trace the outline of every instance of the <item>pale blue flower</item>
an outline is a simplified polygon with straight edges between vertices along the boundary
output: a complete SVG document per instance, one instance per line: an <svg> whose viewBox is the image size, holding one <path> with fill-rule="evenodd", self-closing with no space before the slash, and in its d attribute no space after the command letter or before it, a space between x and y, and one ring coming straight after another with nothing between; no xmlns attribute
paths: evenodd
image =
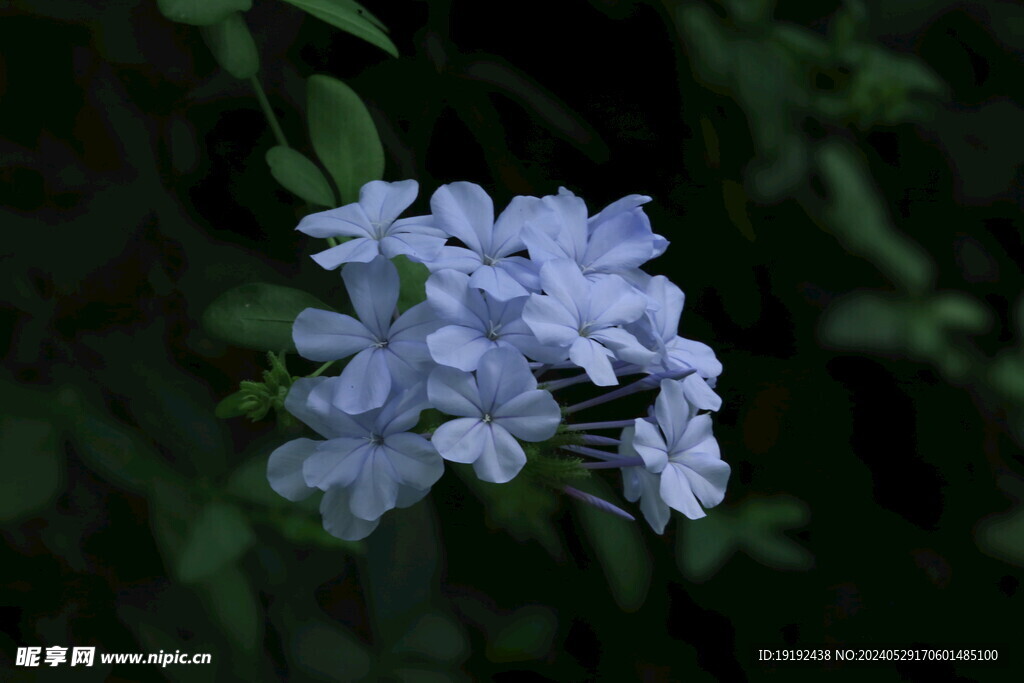
<svg viewBox="0 0 1024 683"><path fill-rule="evenodd" d="M417 423L425 403L422 388L391 397L384 407L353 416L339 411L331 401L338 378L305 378L295 381L285 401L287 410L327 439L323 441L301 438L289 442L272 452L268 465L268 479L273 489L290 500L301 500L316 488L326 492L321 508L327 530L343 538L353 539L369 534L382 514L395 507L410 504L422 498L443 473L443 461L432 444L420 435L409 432Z"/></svg>
<svg viewBox="0 0 1024 683"><path fill-rule="evenodd" d="M492 200L480 186L469 182L457 182L440 187L431 198L431 207L436 226L447 234L460 240L466 247L444 246L438 258L423 261L432 272L451 269L470 275L470 285L483 290L498 300L507 300L538 291L536 265L526 258L514 254L525 249L521 236L524 226L530 222L541 208L538 199L533 197L515 197L506 209L495 220Z"/></svg>
<svg viewBox="0 0 1024 683"><path fill-rule="evenodd" d="M438 255L445 241L445 234L434 227L430 215L401 219L397 218L415 199L419 187L415 179L391 183L375 180L366 184L361 188L359 201L342 207L309 215L300 221L297 230L314 237L352 238L339 245L314 255L313 260L326 269L334 269L346 262L370 262L380 254L390 259L397 255L405 255L416 261L435 259Z"/></svg>
<svg viewBox="0 0 1024 683"><path fill-rule="evenodd" d="M651 198L633 194L614 203L592 218L587 219L587 209L583 200L564 188L560 188L559 195L544 197L541 201L543 207L550 210L546 213L537 213L535 219L524 227L524 241L534 262L541 264L549 260L566 259L575 262L583 274L590 279L597 279L606 274L632 275L640 265L663 252L668 243L663 237L652 233L649 220L639 207Z"/></svg>
<svg viewBox="0 0 1024 683"><path fill-rule="evenodd" d="M649 471L644 467L629 466L621 468L625 498L631 502L640 501L640 508L645 518L655 532L662 535L670 517L670 508L661 498L659 493L660 483L660 476ZM633 446L635 427L628 427L623 430L619 446L619 454L626 458L638 457L638 454Z"/></svg>
<svg viewBox="0 0 1024 683"><path fill-rule="evenodd" d="M645 314L647 298L616 275L609 275L592 282L586 279L574 262L564 259L545 262L541 270L541 283L546 295L533 294L524 307L523 318L541 343L564 349L572 362L584 369L594 384L604 386L619 384L610 360L616 359L644 366L655 359L658 355L642 346L637 338L619 326L636 320Z"/></svg>
<svg viewBox="0 0 1024 683"><path fill-rule="evenodd" d="M505 483L515 477L526 463L526 455L515 437L530 442L545 441L554 435L561 420L561 410L549 392L537 389L537 383L523 356L514 349L500 348L486 352L480 360L475 375L450 367L437 367L428 379L428 395L431 405L442 412L458 417L441 425L433 433L432 442L443 457L453 462L472 463L477 476L482 480L495 483Z"/></svg>
<svg viewBox="0 0 1024 683"><path fill-rule="evenodd" d="M437 329L438 322L432 310L424 302L412 307L395 321L391 322L399 294L399 278L396 267L385 257L381 256L368 263L350 263L342 273L350 299L359 319L346 315L317 309L305 309L295 320L292 337L301 356L318 361L333 361L355 355L342 372L335 396L335 405L346 413L356 414L382 406L395 383L400 390L419 382L433 364L425 340L427 335Z"/></svg>
<svg viewBox="0 0 1024 683"><path fill-rule="evenodd" d="M470 285L470 277L454 270L444 270L432 274L426 284L427 301L438 316L442 326L426 338L432 358L438 363L467 371L475 370L482 355L493 348L514 348L532 359L543 362L556 362L565 358L561 349L552 349L540 343L522 319L522 312L526 297L500 301Z"/></svg>
<svg viewBox="0 0 1024 683"><path fill-rule="evenodd" d="M674 380L662 380L660 393L655 404L656 425L645 419L635 419L632 446L643 460L648 471L659 477L658 494L663 502L693 520L705 516L701 506L712 507L722 502L730 473L730 466L721 460L719 446L712 433L711 417L706 414L698 415L696 410L686 399L682 384Z"/></svg>

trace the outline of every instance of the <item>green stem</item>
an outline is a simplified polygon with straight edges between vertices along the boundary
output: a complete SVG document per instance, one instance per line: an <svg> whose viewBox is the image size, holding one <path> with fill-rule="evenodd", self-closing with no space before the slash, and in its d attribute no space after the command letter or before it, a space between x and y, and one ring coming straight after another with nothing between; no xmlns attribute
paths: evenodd
<svg viewBox="0 0 1024 683"><path fill-rule="evenodd" d="M331 366L336 361L330 361L325 363L313 373L308 378L315 378L319 376Z"/></svg>
<svg viewBox="0 0 1024 683"><path fill-rule="evenodd" d="M275 114L265 93L258 79L254 76L250 78L250 82L257 96L260 106L264 113L271 128L278 145L286 147L290 147L289 146Z"/></svg>

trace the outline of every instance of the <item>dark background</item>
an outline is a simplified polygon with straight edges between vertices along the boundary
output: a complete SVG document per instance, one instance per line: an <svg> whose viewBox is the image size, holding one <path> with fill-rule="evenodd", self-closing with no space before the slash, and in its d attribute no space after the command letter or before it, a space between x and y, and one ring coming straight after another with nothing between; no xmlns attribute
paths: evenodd
<svg viewBox="0 0 1024 683"><path fill-rule="evenodd" d="M340 281L307 258L321 247L292 229L309 207L275 183L262 157L275 142L249 85L221 71L194 27L170 23L149 1L83 2L0 2L0 192L3 196L2 299L2 523L0 660L16 681L61 675L92 680L760 680L769 676L855 680L1011 680L1020 670L1024 393L1021 210L1024 206L1024 8L1015 3L911 0L869 4L861 20L841 3L779 2L771 15L758 15L759 2L368 2L389 29L400 59L280 2L263 0L244 16L260 50L262 83L292 145L312 158L304 121L305 77L325 72L345 81L367 102L385 146L388 180L419 179L418 211L441 183L477 181L502 205L516 194L551 194L562 184L585 198L593 211L628 193L647 193L653 227L673 244L648 270L669 275L688 295L680 333L711 344L724 364L715 434L734 473L725 502L698 522L675 517L663 536L527 490L503 499L448 472L424 504L392 514L365 544L333 543L310 510L253 493L268 452L294 434L273 421L217 420L215 404L267 367L261 353L224 344L202 330L201 313L224 289L253 280L298 287L343 307ZM756 649L835 647L998 647L1000 663L775 665L756 662ZM17 646L96 646L98 652L212 652L214 665L44 671L13 668ZM204 535L194 529L212 501L241 512L242 528ZM216 566L218 533L243 541ZM315 369L293 355L288 365L297 375Z"/></svg>

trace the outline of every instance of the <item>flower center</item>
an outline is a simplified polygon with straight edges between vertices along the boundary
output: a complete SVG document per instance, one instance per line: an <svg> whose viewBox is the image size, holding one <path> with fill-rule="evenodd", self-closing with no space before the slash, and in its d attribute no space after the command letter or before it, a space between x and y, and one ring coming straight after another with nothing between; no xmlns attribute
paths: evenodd
<svg viewBox="0 0 1024 683"><path fill-rule="evenodd" d="M380 240L387 236L387 229L390 225L378 222L371 222L372 234L374 240Z"/></svg>
<svg viewBox="0 0 1024 683"><path fill-rule="evenodd" d="M482 260L484 265L489 266L493 266L497 264L501 259L497 257L488 256L484 256Z"/></svg>
<svg viewBox="0 0 1024 683"><path fill-rule="evenodd" d="M578 332L581 337L588 337L591 331L591 327L593 324L593 322L586 322L579 327Z"/></svg>
<svg viewBox="0 0 1024 683"><path fill-rule="evenodd" d="M374 343L373 347L378 349L382 349L387 347L389 343L389 339L382 339L384 340L379 340Z"/></svg>
<svg viewBox="0 0 1024 683"><path fill-rule="evenodd" d="M493 420L492 416L488 413L485 413L482 418L482 422L486 424L490 424Z"/></svg>
<svg viewBox="0 0 1024 683"><path fill-rule="evenodd" d="M499 337L499 333L501 328L501 325L492 321L488 323L488 330L485 335L489 340L494 341Z"/></svg>
<svg viewBox="0 0 1024 683"><path fill-rule="evenodd" d="M367 437L366 437L369 443L374 446L380 446L384 444L384 439L382 435L376 433L372 433Z"/></svg>

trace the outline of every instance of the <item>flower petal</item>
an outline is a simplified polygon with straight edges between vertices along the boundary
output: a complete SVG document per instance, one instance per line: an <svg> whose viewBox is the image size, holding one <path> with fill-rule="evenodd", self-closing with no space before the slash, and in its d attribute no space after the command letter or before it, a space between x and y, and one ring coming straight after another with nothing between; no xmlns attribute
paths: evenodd
<svg viewBox="0 0 1024 683"><path fill-rule="evenodd" d="M431 356L435 362L469 372L475 371L480 359L486 352L496 347L496 343L485 337L481 331L457 325L449 325L433 333L427 337L427 343Z"/></svg>
<svg viewBox="0 0 1024 683"><path fill-rule="evenodd" d="M631 444L637 455L643 458L646 469L656 474L664 470L668 462L667 446L661 433L655 425L642 418L636 418L634 425L635 432Z"/></svg>
<svg viewBox="0 0 1024 683"><path fill-rule="evenodd" d="M380 254L380 244L376 239L362 238L355 238L326 250L313 255L312 259L325 270L334 270L343 264L352 262L365 263L372 261Z"/></svg>
<svg viewBox="0 0 1024 683"><path fill-rule="evenodd" d="M358 204L352 203L338 208L311 214L304 217L295 229L316 238L339 237L370 237L372 233L372 228L369 220L362 208Z"/></svg>
<svg viewBox="0 0 1024 683"><path fill-rule="evenodd" d="M351 488L350 508L354 516L363 519L377 519L387 511L395 507L399 485L394 467L384 448L377 446L372 446L362 468L353 482Z"/></svg>
<svg viewBox="0 0 1024 683"><path fill-rule="evenodd" d="M486 433L482 446L482 451L477 459L473 463L475 473L480 480L493 483L506 483L515 477L522 469L526 462L526 457L522 448L512 435L499 425L484 425Z"/></svg>
<svg viewBox="0 0 1024 683"><path fill-rule="evenodd" d="M520 439L531 442L545 441L554 435L561 421L561 409L549 391L541 390L528 391L502 403L494 413L495 422Z"/></svg>
<svg viewBox="0 0 1024 683"><path fill-rule="evenodd" d="M487 443L490 439L488 426L483 423L479 418L457 418L440 425L433 433L431 441L442 457L446 460L463 463L471 463L476 461L480 456Z"/></svg>
<svg viewBox="0 0 1024 683"><path fill-rule="evenodd" d="M598 386L610 386L619 384L610 361L611 352L600 344L588 338L580 337L573 342L569 352L569 357L572 362L584 369L594 384Z"/></svg>
<svg viewBox="0 0 1024 683"><path fill-rule="evenodd" d="M287 442L273 451L270 456L267 468L267 478L272 489L280 495L291 501L299 501L308 497L316 489L306 484L303 474L303 465L307 458L314 453L321 442L305 438L301 438Z"/></svg>
<svg viewBox="0 0 1024 683"><path fill-rule="evenodd" d="M368 347L375 341L372 333L365 325L351 317L343 314L308 307L297 316L293 326L292 335L299 354L308 359L323 362L341 359Z"/></svg>
<svg viewBox="0 0 1024 683"><path fill-rule="evenodd" d="M386 401L391 390L392 381L387 362L387 352L378 348L366 348L351 359L342 372L335 388L333 404L346 413L354 415L381 407Z"/></svg>
<svg viewBox="0 0 1024 683"><path fill-rule="evenodd" d="M386 227L395 221L402 212L412 204L418 194L418 183L414 180L408 180L393 182L376 180L365 183L360 190L359 203L371 223L376 223Z"/></svg>
<svg viewBox="0 0 1024 683"><path fill-rule="evenodd" d="M434 408L451 415L479 418L483 413L480 394L472 375L454 368L442 366L434 369L429 376L427 384L428 399Z"/></svg>
<svg viewBox="0 0 1024 683"><path fill-rule="evenodd" d="M431 211L435 218L436 225L447 233L463 242L471 250L482 255L490 248L494 216L493 201L479 185L467 182L456 182L442 186L436 190L431 199Z"/></svg>
<svg viewBox="0 0 1024 683"><path fill-rule="evenodd" d="M391 319L398 299L400 282L396 267L385 256L379 256L369 263L351 263L343 269L342 276L350 299L358 317L372 334L381 340L386 338L391 325Z"/></svg>
<svg viewBox="0 0 1024 683"><path fill-rule="evenodd" d="M365 438L340 437L320 443L316 451L308 456L303 465L303 475L307 485L325 490L335 487L345 487L350 485L359 475L367 458L371 453L372 448Z"/></svg>
<svg viewBox="0 0 1024 683"><path fill-rule="evenodd" d="M668 466L662 471L659 491L662 499L672 508L682 513L690 519L697 519L707 516L701 508L693 492L683 467L670 462Z"/></svg>
<svg viewBox="0 0 1024 683"><path fill-rule="evenodd" d="M350 492L345 489L335 488L326 492L321 501L320 510L323 520L324 529L332 535L343 540L356 541L367 537L379 525L379 519L367 521L356 517L351 513L350 504Z"/></svg>
<svg viewBox="0 0 1024 683"><path fill-rule="evenodd" d="M517 350L509 348L496 348L483 355L479 361L476 374L480 400L480 406L486 413L493 413L504 403L514 397L537 388L537 383L524 357Z"/></svg>
<svg viewBox="0 0 1024 683"><path fill-rule="evenodd" d="M384 441L384 449L401 484L419 489L428 489L442 476L444 469L443 460L434 445L418 434L406 432L387 436Z"/></svg>

